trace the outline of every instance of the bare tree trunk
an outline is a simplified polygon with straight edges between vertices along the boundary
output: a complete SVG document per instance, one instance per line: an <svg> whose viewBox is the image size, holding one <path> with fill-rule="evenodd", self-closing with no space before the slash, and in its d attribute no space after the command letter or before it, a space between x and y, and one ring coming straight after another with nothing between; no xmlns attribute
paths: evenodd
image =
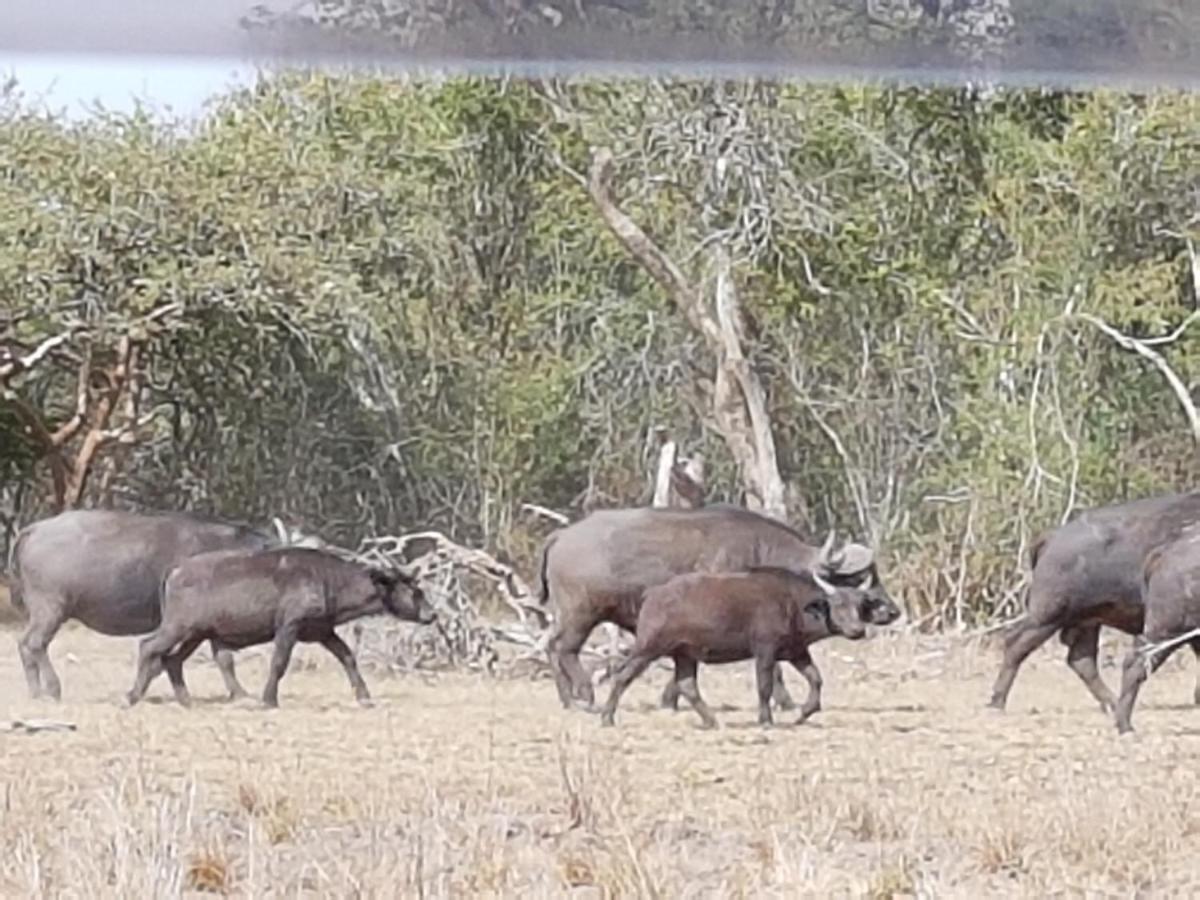
<svg viewBox="0 0 1200 900"><path fill-rule="evenodd" d="M660 450L656 471L654 492L651 506L658 507L666 507L670 505L671 487L671 474L675 466L677 453L677 444L672 440L666 440Z"/></svg>
<svg viewBox="0 0 1200 900"><path fill-rule="evenodd" d="M747 506L782 520L787 520L787 498L780 474L765 393L761 381L744 354L741 315L727 251L719 242L712 253L717 275L716 298L710 309L699 289L688 280L682 271L616 203L611 190L612 153L606 148L595 149L588 180L589 194L608 227L627 250L667 292L694 330L703 338L716 359L714 386L711 399L714 423L737 463Z"/></svg>

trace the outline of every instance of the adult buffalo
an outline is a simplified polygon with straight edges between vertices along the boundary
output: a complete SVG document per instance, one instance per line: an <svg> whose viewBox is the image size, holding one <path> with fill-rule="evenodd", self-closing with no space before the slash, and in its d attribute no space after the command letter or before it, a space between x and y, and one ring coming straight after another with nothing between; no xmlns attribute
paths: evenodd
<svg viewBox="0 0 1200 900"><path fill-rule="evenodd" d="M1068 649L1067 662L1106 712L1114 707L1114 697L1099 675L1097 661L1099 630L1105 625L1133 635L1142 633L1144 616L1142 591L1144 565L1149 552L1178 537L1186 527L1200 520L1200 491L1147 498L1085 511L1075 519L1038 537L1031 549L1032 579L1025 614L1010 630L1005 639L1004 661L993 688L990 706L1003 709L1021 663L1056 631ZM1200 683L1193 697L1200 704ZM1200 646L1192 647L1200 657Z"/></svg>
<svg viewBox="0 0 1200 900"><path fill-rule="evenodd" d="M718 504L692 509L645 507L598 511L552 534L543 545L535 589L540 604L552 604L556 621L547 647L560 699L566 708L577 698L590 707L594 704L594 690L579 660L579 652L596 625L607 621L633 632L645 590L683 574L732 572L771 566L802 573L817 572L835 585L862 587L870 597L892 603L878 577L871 549L852 542L835 549L832 532L823 546L812 546L793 528L773 518L737 506ZM795 707L776 665L774 698L785 710ZM664 690L663 705L676 706L679 689L674 678Z"/></svg>
<svg viewBox="0 0 1200 900"><path fill-rule="evenodd" d="M18 645L31 696L61 698L61 683L49 660L48 646L62 624L73 619L100 633L116 636L142 635L155 630L160 622L159 592L166 574L181 561L200 552L228 549L261 550L278 544L277 538L244 526L208 520L184 513L139 513L110 510L72 510L35 522L18 533L13 552L13 603L28 613L28 625ZM231 698L246 695L235 676L231 652L213 645L213 653Z"/></svg>
<svg viewBox="0 0 1200 900"><path fill-rule="evenodd" d="M1178 538L1148 552L1142 574L1145 615L1143 632L1136 637L1124 661L1121 693L1116 707L1116 725L1121 734L1132 730L1132 711L1142 684L1185 642L1200 656L1200 637L1195 636L1200 625L1200 524L1184 528Z"/></svg>

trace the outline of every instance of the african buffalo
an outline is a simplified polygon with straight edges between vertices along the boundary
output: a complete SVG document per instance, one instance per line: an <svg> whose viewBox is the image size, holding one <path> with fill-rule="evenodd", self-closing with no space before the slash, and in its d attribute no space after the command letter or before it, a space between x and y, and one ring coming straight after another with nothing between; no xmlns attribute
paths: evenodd
<svg viewBox="0 0 1200 900"><path fill-rule="evenodd" d="M274 649L269 676L262 697L265 706L278 706L278 684L287 668L295 642L320 643L342 664L359 702L368 702L369 694L350 648L337 635L334 627L357 618L387 612L401 619L428 624L436 614L415 582L399 570L371 568L322 550L289 547L258 551L219 551L190 557L170 572L162 588L162 620L156 631L140 641L136 680L127 698L131 707L143 696L150 681L165 667L179 702L188 706L190 699L182 674L183 663L205 639L229 650L274 641Z"/></svg>
<svg viewBox="0 0 1200 900"><path fill-rule="evenodd" d="M857 640L865 635L866 622L881 617L873 601L862 589L833 586L814 573L798 574L781 568L756 568L745 572L682 575L647 590L637 619L635 647L616 674L602 717L602 725L612 725L620 695L653 661L664 656L673 657L679 689L700 716L705 728L715 727L717 721L699 693L696 680L698 663L726 663L754 658L756 664L760 726L773 724L770 706L777 660L789 661L811 685L797 725L819 710L822 678L809 652L809 645L834 634Z"/></svg>
<svg viewBox="0 0 1200 900"><path fill-rule="evenodd" d="M276 538L240 525L212 521L181 513L139 513L110 510L73 510L29 524L17 536L13 552L13 603L28 612L28 625L18 644L31 695L61 698L61 685L48 656L47 647L63 623L73 619L102 634L117 636L142 635L159 626L159 592L166 573L181 560L198 553L222 549L261 549L277 543ZM212 648L231 698L246 694L234 675L232 654Z"/></svg>
<svg viewBox="0 0 1200 900"><path fill-rule="evenodd" d="M1003 665L995 681L990 706L1002 710L1021 662L1057 630L1068 649L1067 661L1105 711L1112 710L1114 698L1098 674L1097 659L1099 633L1102 624L1135 635L1143 631L1143 566L1150 551L1174 539L1189 525L1200 520L1200 491L1149 498L1088 510L1069 522L1038 537L1031 549L1032 578L1025 614L1006 635ZM1193 697L1200 704L1200 683ZM1200 657L1200 644L1192 647Z"/></svg>
<svg viewBox="0 0 1200 900"><path fill-rule="evenodd" d="M1121 691L1116 708L1116 724L1120 734L1132 731L1131 717L1140 687L1150 674L1155 671L1181 646L1188 644L1200 656L1200 637L1178 640L1200 627L1200 525L1194 525L1183 530L1178 538L1153 550L1147 555L1142 575L1145 616L1142 633L1137 636L1124 661ZM1165 645L1147 660L1146 653L1148 645Z"/></svg>
<svg viewBox="0 0 1200 900"><path fill-rule="evenodd" d="M561 702L568 708L576 695L590 708L594 703L594 691L579 661L579 651L596 625L605 620L633 632L644 591L682 574L742 571L757 566L777 566L798 572L817 571L837 586L866 584L870 596L891 603L878 577L871 549L851 542L835 550L832 533L822 548L809 544L798 532L776 519L736 506L720 504L691 509L646 507L598 511L554 533L543 545L534 594L541 604L552 603L556 614L548 650ZM776 671L775 698L784 709L794 705L783 687L781 672ZM679 691L673 679L663 693L663 705L674 706Z"/></svg>

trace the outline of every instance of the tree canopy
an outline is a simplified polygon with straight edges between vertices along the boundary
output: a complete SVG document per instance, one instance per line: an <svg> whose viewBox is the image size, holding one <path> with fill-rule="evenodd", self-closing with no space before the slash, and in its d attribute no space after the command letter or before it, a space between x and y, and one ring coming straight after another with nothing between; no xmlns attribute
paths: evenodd
<svg viewBox="0 0 1200 900"><path fill-rule="evenodd" d="M739 306L735 326L746 369L760 384L790 519L817 534L832 526L878 544L894 587L915 614L964 619L1003 613L1017 603L1030 539L1081 507L1193 483L1200 430L1191 398L1198 371L1200 99L1183 94L808 86L767 82L377 78L291 73L223 98L195 129L171 128L142 115L107 115L76 124L31 112L10 94L0 116L0 510L12 522L71 504L182 507L253 519L280 513L334 541L429 524L524 559L539 533L519 513L525 501L577 515L588 507L649 502L657 428L705 455L710 498L744 502L746 486L719 404L722 355L610 226L588 182L598 151L609 153L611 197L705 302L714 305L722 257Z"/></svg>

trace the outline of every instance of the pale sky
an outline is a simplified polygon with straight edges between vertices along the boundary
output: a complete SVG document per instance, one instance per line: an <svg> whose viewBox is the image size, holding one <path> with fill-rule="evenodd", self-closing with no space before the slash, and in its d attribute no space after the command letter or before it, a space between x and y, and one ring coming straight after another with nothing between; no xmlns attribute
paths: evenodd
<svg viewBox="0 0 1200 900"><path fill-rule="evenodd" d="M257 71L254 65L235 58L226 59L113 55L16 54L0 52L0 83L14 76L26 103L38 109L64 110L73 120L86 116L91 103L98 100L109 110L129 112L134 109L136 100L141 100L147 109L170 118L191 118L203 112L205 100L234 88L254 83Z"/></svg>

